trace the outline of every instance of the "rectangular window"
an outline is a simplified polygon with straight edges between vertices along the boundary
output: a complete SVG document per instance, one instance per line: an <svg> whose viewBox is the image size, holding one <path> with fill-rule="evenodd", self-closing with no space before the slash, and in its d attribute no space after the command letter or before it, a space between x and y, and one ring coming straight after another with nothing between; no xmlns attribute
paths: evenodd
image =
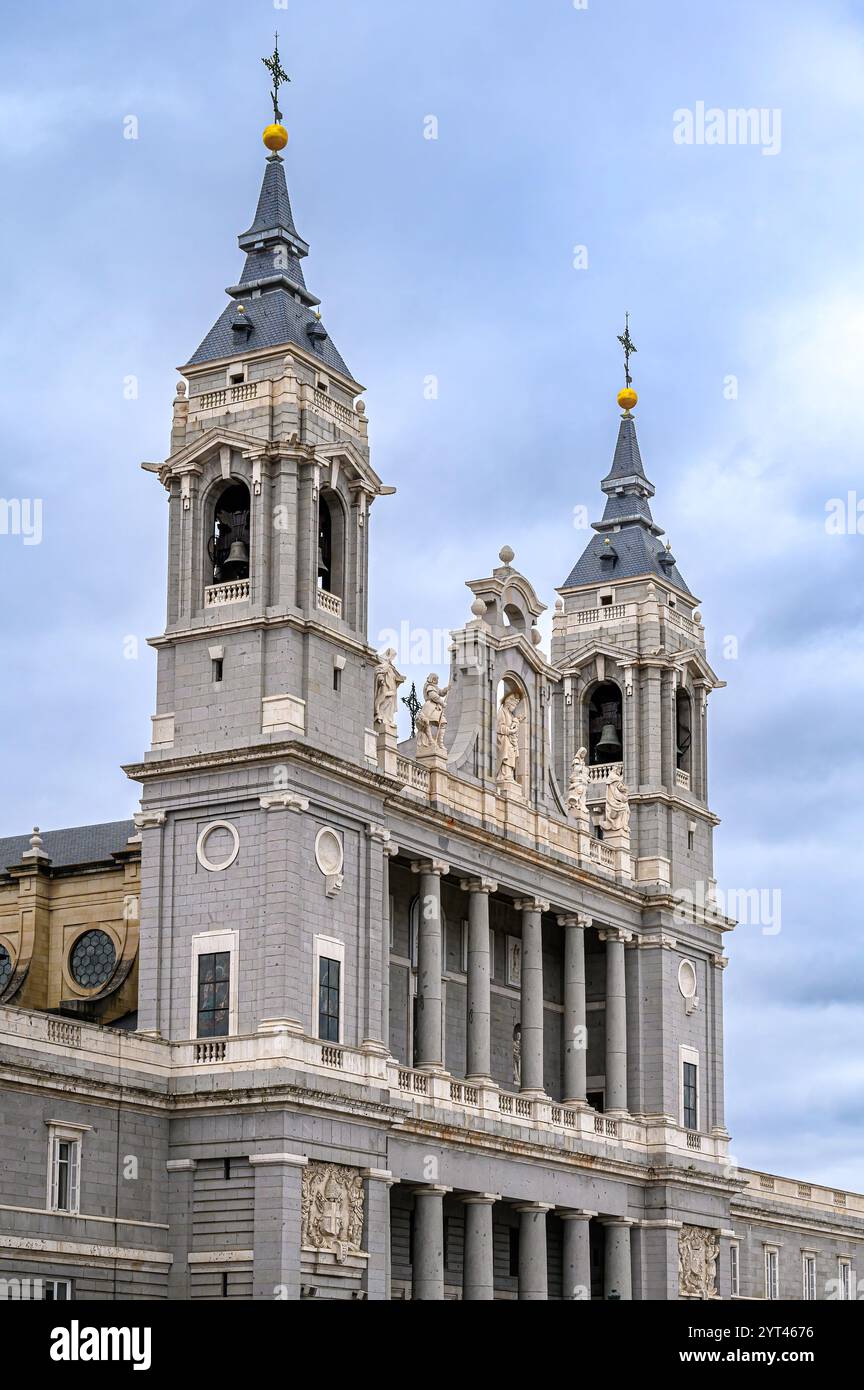
<svg viewBox="0 0 864 1390"><path fill-rule="evenodd" d="M805 1301L814 1301L816 1297L816 1256L805 1252L802 1257L802 1296Z"/></svg>
<svg viewBox="0 0 864 1390"><path fill-rule="evenodd" d="M81 1138L76 1136L68 1136L61 1133L52 1133L50 1144L50 1209L57 1212L77 1213L79 1208Z"/></svg>
<svg viewBox="0 0 864 1390"><path fill-rule="evenodd" d="M212 658L212 679L214 683L221 683L223 679L223 668L224 658Z"/></svg>
<svg viewBox="0 0 864 1390"><path fill-rule="evenodd" d="M730 1292L732 1297L738 1297L740 1292L740 1259L739 1246L737 1242L730 1243Z"/></svg>
<svg viewBox="0 0 864 1390"><path fill-rule="evenodd" d="M847 1259L840 1259L838 1262L838 1296L840 1300L848 1301L851 1297L851 1261Z"/></svg>
<svg viewBox="0 0 864 1390"><path fill-rule="evenodd" d="M230 951L222 951L198 955L197 1036L201 1038L229 1036L230 1002Z"/></svg>
<svg viewBox="0 0 864 1390"><path fill-rule="evenodd" d="M695 847L695 835L694 831L688 829L688 850L692 851Z"/></svg>
<svg viewBox="0 0 864 1390"><path fill-rule="evenodd" d="M325 1041L340 1042L340 1034L341 962L321 955L318 962L319 969L318 1022L318 1037Z"/></svg>
<svg viewBox="0 0 864 1390"><path fill-rule="evenodd" d="M698 1129L698 1093L697 1089L698 1068L696 1064L685 1060L682 1065L683 1111L683 1123L685 1128L694 1131Z"/></svg>
<svg viewBox="0 0 864 1390"><path fill-rule="evenodd" d="M779 1300L779 1253L777 1249L765 1248L765 1298L771 1300Z"/></svg>

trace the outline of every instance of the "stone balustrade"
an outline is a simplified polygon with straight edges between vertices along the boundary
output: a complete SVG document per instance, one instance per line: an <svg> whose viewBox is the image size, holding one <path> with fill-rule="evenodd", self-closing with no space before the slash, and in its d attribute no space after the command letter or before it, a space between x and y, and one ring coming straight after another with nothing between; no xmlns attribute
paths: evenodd
<svg viewBox="0 0 864 1390"><path fill-rule="evenodd" d="M247 601L250 597L250 580L247 578L209 586L205 588L205 607L210 608Z"/></svg>
<svg viewBox="0 0 864 1390"><path fill-rule="evenodd" d="M342 617L342 598L327 591L320 588L317 592L316 603L319 610L330 614L338 618Z"/></svg>
<svg viewBox="0 0 864 1390"><path fill-rule="evenodd" d="M609 762L611 763L597 764L588 767L587 771L589 783L605 783L611 780L613 776L623 775L623 762Z"/></svg>

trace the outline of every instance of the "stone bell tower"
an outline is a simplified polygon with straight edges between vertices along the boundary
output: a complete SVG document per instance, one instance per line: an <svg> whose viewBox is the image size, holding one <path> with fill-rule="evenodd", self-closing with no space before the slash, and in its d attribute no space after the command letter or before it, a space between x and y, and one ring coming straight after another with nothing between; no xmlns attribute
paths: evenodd
<svg viewBox="0 0 864 1390"><path fill-rule="evenodd" d="M159 653L158 699L151 759L213 751L289 733L363 762L374 659L366 648L369 504L385 490L370 464L362 391L326 330L302 269L309 247L296 230L280 150L288 136L280 125L264 132L269 153L254 219L238 240L246 259L239 281L227 290L229 301L182 371L175 402L170 454L164 463L143 465L158 475L169 495L169 559L167 623L164 635L153 642Z"/></svg>
<svg viewBox="0 0 864 1390"><path fill-rule="evenodd" d="M650 509L654 488L643 469L633 412L638 399L629 384L617 397L622 413L612 465L601 484L607 503L601 520L593 524L594 535L561 587L553 621L552 662L563 678L552 694L556 779L566 787L575 756L587 762L589 810L595 832L600 833L607 784L621 772L630 794L631 849L637 881L673 889L709 885L713 879L712 838L716 818L708 806L707 709L709 692L723 685L707 663L702 616Z"/></svg>
<svg viewBox="0 0 864 1390"><path fill-rule="evenodd" d="M306 286L303 264L309 250L294 221L281 152L289 139L279 118L263 132L268 153L254 218L238 240L246 260L219 316L183 369L174 404L170 452L164 462L143 464L167 490L169 505L168 595L166 631L151 642L158 652L157 700L151 748L129 775L142 783L141 1028L171 1037L207 1036L201 1028L253 1033L266 1021L311 1028L310 997L302 982L312 971L310 923L326 890L328 922L381 918L370 904L381 886L361 868L367 851L354 826L318 835L330 821L310 797L314 770L338 765L346 776L367 779L376 756L372 716L376 653L367 643L368 530L371 502L387 492L370 464L362 391L322 322L318 300ZM341 888L350 871L355 889L362 872L367 900L360 909ZM219 1000L217 1023L195 1014L210 995ZM205 981L198 968L223 971L224 979ZM374 1028L358 1021L361 1037ZM311 862L314 876L300 881Z"/></svg>

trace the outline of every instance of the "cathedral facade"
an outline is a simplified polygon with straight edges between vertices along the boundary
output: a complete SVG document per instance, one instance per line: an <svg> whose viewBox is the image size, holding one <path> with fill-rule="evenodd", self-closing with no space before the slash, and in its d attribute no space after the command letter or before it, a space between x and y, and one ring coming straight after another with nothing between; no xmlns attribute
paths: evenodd
<svg viewBox="0 0 864 1390"><path fill-rule="evenodd" d="M452 633L450 677L428 676L406 740L398 741L395 710L405 690L396 651L371 647L367 630L370 519L391 493L372 464L362 390L321 321L289 199L276 124L253 222L238 240L246 263L221 315L180 374L167 459L144 466L169 498L168 595L149 751L127 771L142 795L135 820L0 840L0 1296L75 1299L669 1300L854 1298L864 1236L864 1196L738 1168L730 1156L723 1092L724 937L735 925L720 912L714 890L707 731L720 681L707 662L702 614L653 516L628 385L592 538L557 592L548 653L537 625L545 607L507 545L467 587L465 624Z"/></svg>

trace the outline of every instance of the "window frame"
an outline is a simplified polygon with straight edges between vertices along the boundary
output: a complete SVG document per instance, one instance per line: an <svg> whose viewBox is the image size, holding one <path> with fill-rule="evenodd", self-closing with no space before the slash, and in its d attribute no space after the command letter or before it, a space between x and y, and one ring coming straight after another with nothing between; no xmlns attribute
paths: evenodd
<svg viewBox="0 0 864 1390"><path fill-rule="evenodd" d="M679 1048L679 1122L682 1128L692 1133L698 1133L701 1129L701 1111L702 1107L701 1084L701 1069L699 1052L693 1047L682 1044ZM687 1122L685 1071L687 1064L695 1067L695 1078L694 1082L695 1096L695 1125L691 1126Z"/></svg>
<svg viewBox="0 0 864 1390"><path fill-rule="evenodd" d="M765 1245L763 1258L764 1270L764 1298L768 1301L779 1301L780 1297L779 1264L779 1247L775 1246Z"/></svg>
<svg viewBox="0 0 864 1390"><path fill-rule="evenodd" d="M802 1301L816 1301L817 1257L815 1251L806 1250L802 1252ZM812 1293L810 1276L812 1271Z"/></svg>
<svg viewBox="0 0 864 1390"><path fill-rule="evenodd" d="M838 1277L838 1301L851 1301L852 1295L851 1287L852 1281L852 1257L841 1257L837 1259Z"/></svg>
<svg viewBox="0 0 864 1390"><path fill-rule="evenodd" d="M198 1041L198 994L199 956L227 952L229 956L229 1024L227 1037L235 1036L238 1031L238 979L239 933L231 929L218 929L214 931L196 934L192 938L189 1035L191 1040Z"/></svg>
<svg viewBox="0 0 864 1390"><path fill-rule="evenodd" d="M312 1029L311 1036L320 1041L334 1045L342 1045L344 1041L344 1024L346 979L344 942L325 935L316 935L313 940L312 1003ZM339 963L338 1037L334 1039L324 1039L320 1037L319 988L320 962L323 958Z"/></svg>
<svg viewBox="0 0 864 1390"><path fill-rule="evenodd" d="M81 1176L84 1134L90 1130L92 1126L63 1122L48 1121L48 1152L46 1210L55 1214L76 1216L80 1214ZM59 1148L61 1144L69 1144L71 1163L69 1181L70 1185L68 1205L59 1206Z"/></svg>
<svg viewBox="0 0 864 1390"><path fill-rule="evenodd" d="M736 1239L730 1242L729 1250L730 1266L730 1297L740 1297L740 1244Z"/></svg>

